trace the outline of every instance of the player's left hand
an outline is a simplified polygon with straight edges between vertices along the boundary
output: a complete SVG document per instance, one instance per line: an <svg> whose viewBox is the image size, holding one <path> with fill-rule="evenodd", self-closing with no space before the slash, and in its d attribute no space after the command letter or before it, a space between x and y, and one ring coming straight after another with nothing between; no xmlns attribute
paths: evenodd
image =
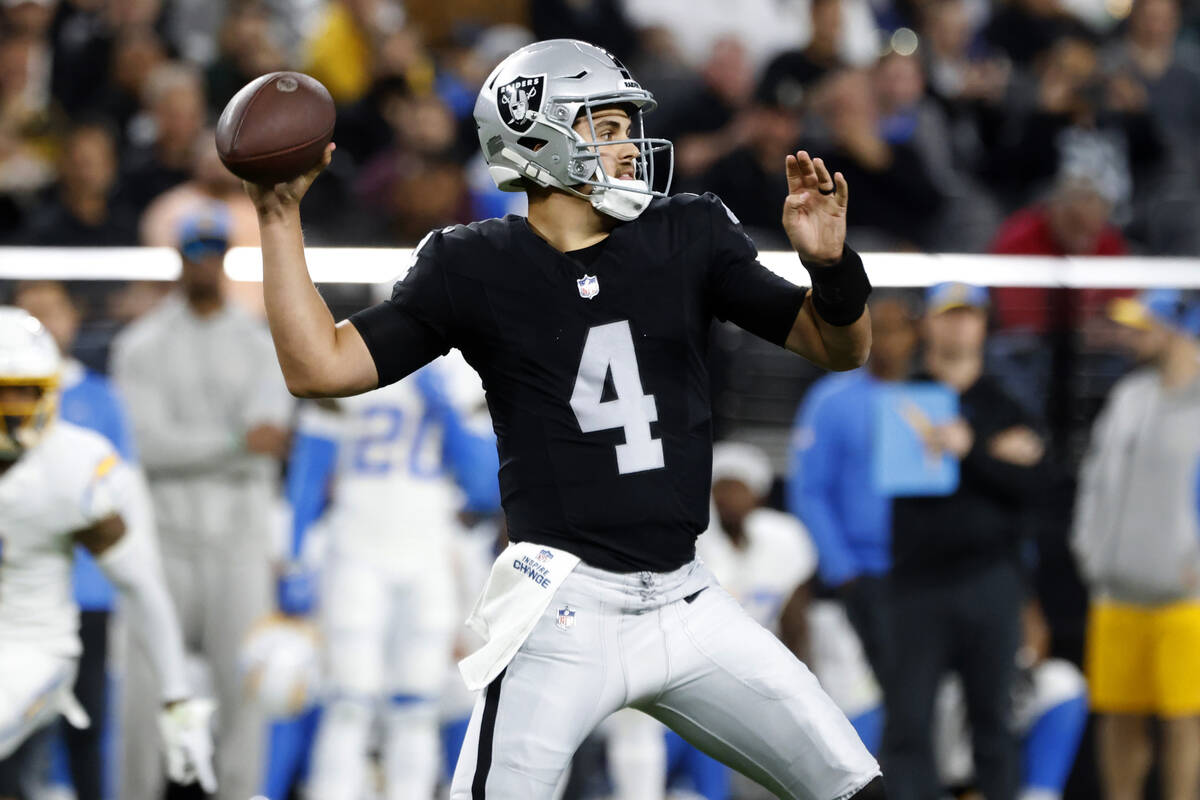
<svg viewBox="0 0 1200 800"><path fill-rule="evenodd" d="M848 185L840 171L831 176L821 158L812 159L805 150L786 157L786 169L789 193L784 204L782 223L792 245L806 263L813 265L833 265L841 259L846 233L846 212L848 200Z"/></svg>
<svg viewBox="0 0 1200 800"><path fill-rule="evenodd" d="M217 784L213 763L213 744L210 721L215 709L215 703L207 699L194 698L169 703L160 714L159 725L166 752L168 778L173 782L184 785L198 782L203 791L209 794L216 793Z"/></svg>

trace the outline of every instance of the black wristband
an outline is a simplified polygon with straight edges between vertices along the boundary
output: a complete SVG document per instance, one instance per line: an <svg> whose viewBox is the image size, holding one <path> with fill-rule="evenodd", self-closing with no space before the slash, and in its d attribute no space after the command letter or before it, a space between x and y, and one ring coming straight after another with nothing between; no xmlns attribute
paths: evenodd
<svg viewBox="0 0 1200 800"><path fill-rule="evenodd" d="M802 261L811 278L813 306L819 316L827 323L834 326L845 326L855 323L862 315L872 288L859 255L845 244L841 258L836 264L827 266L810 266Z"/></svg>

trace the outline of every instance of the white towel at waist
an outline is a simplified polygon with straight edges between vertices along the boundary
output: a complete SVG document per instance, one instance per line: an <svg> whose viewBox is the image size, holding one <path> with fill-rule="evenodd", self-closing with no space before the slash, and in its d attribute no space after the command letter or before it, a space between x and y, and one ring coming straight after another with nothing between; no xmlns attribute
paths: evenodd
<svg viewBox="0 0 1200 800"><path fill-rule="evenodd" d="M467 687L473 691L483 689L505 668L532 631L562 582L581 561L578 557L562 550L528 542L510 544L494 562L487 582L466 622L468 626L487 641L476 651L459 662L459 668Z"/></svg>

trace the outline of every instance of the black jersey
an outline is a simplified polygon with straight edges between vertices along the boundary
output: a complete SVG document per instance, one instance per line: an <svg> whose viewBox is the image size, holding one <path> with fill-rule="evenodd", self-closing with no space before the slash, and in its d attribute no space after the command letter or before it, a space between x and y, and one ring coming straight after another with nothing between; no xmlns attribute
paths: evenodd
<svg viewBox="0 0 1200 800"><path fill-rule="evenodd" d="M594 566L615 571L670 571L693 559L695 538L707 528L712 457L707 346L712 318L731 321L770 342L784 344L807 292L759 265L754 245L718 198L708 193L655 200L637 220L618 225L586 261L558 251L535 234L523 217L512 216L443 229L428 236L417 249L409 273L397 283L390 299L351 317L376 362L381 385L392 383L456 346L481 376L498 441L501 492L511 540L536 542L568 550Z"/></svg>

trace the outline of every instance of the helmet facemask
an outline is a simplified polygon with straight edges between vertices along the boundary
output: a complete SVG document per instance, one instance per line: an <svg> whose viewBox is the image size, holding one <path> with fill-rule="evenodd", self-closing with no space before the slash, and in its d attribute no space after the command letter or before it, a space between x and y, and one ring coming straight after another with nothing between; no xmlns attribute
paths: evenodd
<svg viewBox="0 0 1200 800"><path fill-rule="evenodd" d="M591 141L572 128L573 137L568 172L580 185L591 186L591 193L585 193L571 186L564 187L578 196L587 197L597 210L624 221L634 220L643 212L653 198L667 196L673 176L673 144L667 139L645 137L642 105L636 105L618 95L558 99L564 104L580 103L577 119L586 119ZM619 105L628 112L630 119L629 137L600 142L592 111ZM631 180L608 175L600 155L601 148L633 143L639 150L634 160L634 175ZM667 176L661 190L655 190L655 162L658 155L664 153L667 160Z"/></svg>
<svg viewBox="0 0 1200 800"><path fill-rule="evenodd" d="M57 412L57 378L0 378L0 460L12 461L19 458L41 440ZM12 389L28 389L29 398L14 398Z"/></svg>

